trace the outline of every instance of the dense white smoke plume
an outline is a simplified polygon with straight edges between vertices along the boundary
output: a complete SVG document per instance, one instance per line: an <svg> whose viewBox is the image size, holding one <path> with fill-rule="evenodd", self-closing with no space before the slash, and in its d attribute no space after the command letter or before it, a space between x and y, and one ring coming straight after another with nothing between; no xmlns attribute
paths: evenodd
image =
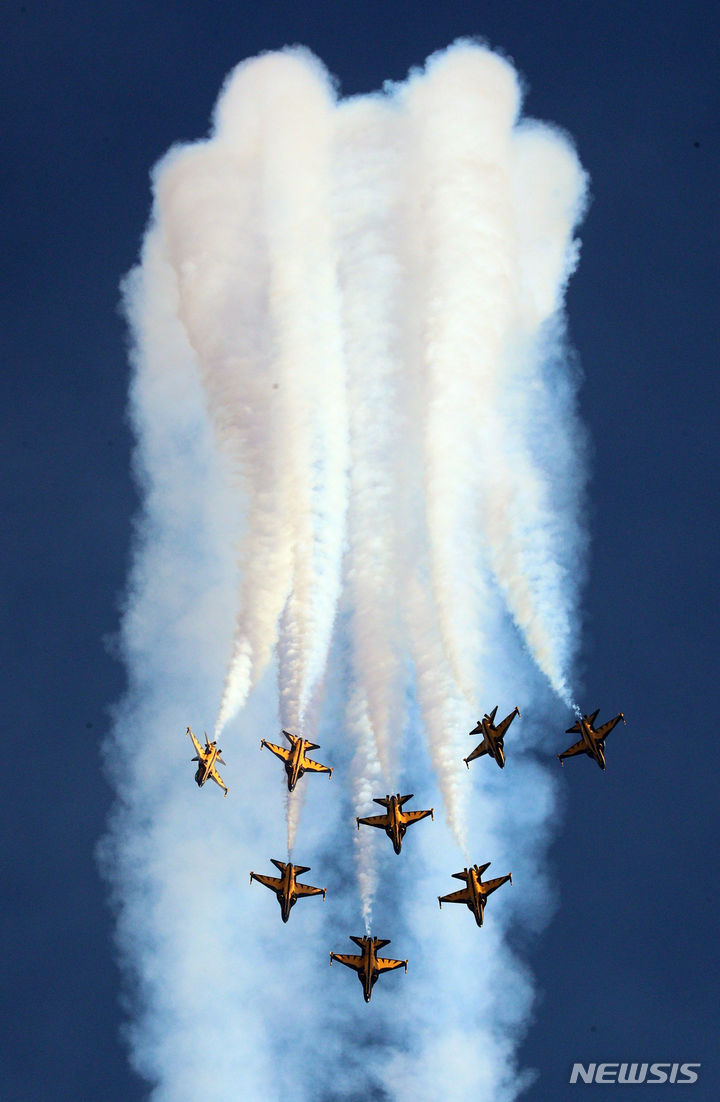
<svg viewBox="0 0 720 1102"><path fill-rule="evenodd" d="M321 63L300 48L266 55L239 66L225 84L209 140L172 150L155 169L155 207L139 265L125 284L135 360L132 403L145 505L122 634L131 683L106 754L120 796L103 852L119 915L119 941L134 995L130 1036L133 1065L154 1084L155 1102L243 1099L514 1099L526 1081L513 1056L532 1002L532 982L504 940L509 920L538 924L549 907L540 863L554 800L552 781L533 755L533 712L549 705L538 671L568 706L582 538L577 521L581 476L572 384L563 355L562 293L578 257L573 232L582 210L586 180L568 140L547 126L520 119L520 85L510 64L483 47L460 42L384 93L340 102ZM351 972L327 968L327 951L345 952L364 925L410 961L408 975L383 976L368 1007ZM464 908L436 909L456 870L492 859L495 876L512 869L517 886L493 897L481 932ZM304 879L328 889L327 902L302 900L284 927L272 895L247 877L287 853L313 869ZM435 819L411 828L398 858L382 834L354 825L386 791L415 792L414 807L436 806ZM258 749L262 736L278 742L282 726L322 744L315 757L335 767L333 777L307 775L286 801L281 762ZM509 732L505 772L486 757L466 772L467 733L492 706L524 712ZM231 798L194 786L186 724L201 732L215 714Z"/></svg>

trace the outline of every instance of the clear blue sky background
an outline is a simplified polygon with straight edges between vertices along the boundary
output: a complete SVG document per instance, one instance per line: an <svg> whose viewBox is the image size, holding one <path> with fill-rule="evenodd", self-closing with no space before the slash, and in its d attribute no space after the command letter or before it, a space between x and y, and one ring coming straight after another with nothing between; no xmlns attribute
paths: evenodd
<svg viewBox="0 0 720 1102"><path fill-rule="evenodd" d="M622 708L629 722L609 739L606 775L587 762L569 762L562 778L566 802L551 856L561 903L549 930L526 944L542 993L521 1057L541 1072L531 1102L576 1097L567 1077L573 1060L703 1061L693 1099L718 1097L717 850L718 391L720 129L718 107L720 12L714 4L534 2L443 3L262 3L19 3L11 0L0 15L3 47L2 237L3 539L2 711L6 749L2 817L3 910L2 1085L3 1102L143 1099L148 1089L130 1073L118 1034L122 1016L111 921L93 856L112 798L101 770L99 744L109 726L107 707L123 692L123 672L104 643L117 627L136 504L125 410L128 371L117 283L136 257L149 206L148 169L173 141L203 136L223 77L240 60L262 50L302 41L340 78L344 93L371 91L461 35L479 35L511 56L528 83L525 112L568 129L592 178L592 204L582 231L583 255L569 292L570 328L585 375L580 406L592 439L589 527L592 539L582 636L581 704L606 716ZM634 1088L632 1098L659 1095L677 1088ZM482 998L482 975L458 999ZM547 732L552 750L565 748L561 732Z"/></svg>

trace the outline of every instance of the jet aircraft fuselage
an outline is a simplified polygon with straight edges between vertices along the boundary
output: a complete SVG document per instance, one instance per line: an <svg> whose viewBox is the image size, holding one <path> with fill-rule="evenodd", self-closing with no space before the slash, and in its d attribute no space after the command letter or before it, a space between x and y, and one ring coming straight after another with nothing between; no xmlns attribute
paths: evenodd
<svg viewBox="0 0 720 1102"><path fill-rule="evenodd" d="M322 894L324 900L327 890L300 883L297 878L301 874L310 871L310 867L306 867L271 859L272 864L282 873L278 878L250 872L250 881L256 880L274 892L280 905L282 921L287 922L292 908L299 898Z"/></svg>
<svg viewBox="0 0 720 1102"><path fill-rule="evenodd" d="M350 936L350 940L359 946L361 950L360 955L330 953L330 964L335 960L356 971L363 988L363 995L366 1003L370 1001L373 987L381 973L404 966L407 973L407 960L397 960L379 957L376 950L390 943L390 939L378 939L368 935L361 937Z"/></svg>
<svg viewBox="0 0 720 1102"><path fill-rule="evenodd" d="M503 720L495 726L495 718L497 711L497 705L490 714L486 713L473 730L468 733L472 736L481 733L483 734L483 741L464 760L469 769L469 762L476 758L486 754L494 759L500 768L504 768L505 764L504 745L504 737L515 716L521 714L517 707Z"/></svg>
<svg viewBox="0 0 720 1102"><path fill-rule="evenodd" d="M386 808L386 813L381 815L362 817L356 817L358 830L361 824L383 829L392 842L395 853L399 855L401 851L402 842L408 826L428 816L434 819L434 809L407 812L403 810L403 805L412 798L413 794L402 795L398 793L394 795L387 794L384 798L374 798L374 802Z"/></svg>
<svg viewBox="0 0 720 1102"><path fill-rule="evenodd" d="M621 719L625 723L623 712L596 729L594 724L599 712L598 708L593 714L581 716L571 728L567 729L566 733L581 734L581 739L558 756L562 765L564 759L581 754L585 754L593 759L604 772L606 767L605 750L605 739Z"/></svg>
<svg viewBox="0 0 720 1102"><path fill-rule="evenodd" d="M292 792L300 778L307 772L323 772L332 775L332 768L320 764L309 758L307 754L308 750L319 749L319 745L283 730L283 734L291 745L289 749L271 743L264 739L261 740L261 748L264 746L283 761L287 777L287 783L288 791Z"/></svg>
<svg viewBox="0 0 720 1102"><path fill-rule="evenodd" d="M512 885L512 873L487 881L482 881L482 875L490 865L490 861L482 866L474 865L452 876L461 880L466 884L465 889L437 898L441 907L443 902L450 903L464 903L473 914L477 925L481 928L484 918L484 911L488 897L502 885L509 881Z"/></svg>
<svg viewBox="0 0 720 1102"><path fill-rule="evenodd" d="M226 797L228 793L227 787L217 771L216 763L226 764L220 756L222 752L217 746L215 741L211 742L205 733L205 747L203 748L188 725L187 733L191 740L196 751L196 755L190 760L199 762L195 775L195 781L200 788L210 779L219 785L224 791Z"/></svg>

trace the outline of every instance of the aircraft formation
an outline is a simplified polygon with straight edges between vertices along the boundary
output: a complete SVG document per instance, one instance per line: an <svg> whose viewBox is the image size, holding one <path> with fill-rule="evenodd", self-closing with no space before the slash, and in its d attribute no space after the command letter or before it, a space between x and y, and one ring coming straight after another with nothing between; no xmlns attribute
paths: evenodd
<svg viewBox="0 0 720 1102"><path fill-rule="evenodd" d="M365 1002L370 1001L374 984L382 973L403 967L407 973L408 959L398 960L379 956L377 952L391 941L367 935L349 937L361 950L359 954L330 953L330 964L336 961L355 971L362 986ZM401 854L403 838L408 827L428 817L434 820L434 809L404 811L404 806L414 795L397 793L374 798L374 802L385 808L385 813L356 818L357 830L362 825L382 829L390 840L397 855ZM471 911L478 927L483 925L485 909L489 896L508 881L512 884L512 873L488 880L482 879L491 862L477 864L450 875L463 882L463 888L437 898L441 909L443 903L463 904ZM312 869L270 858L280 875L274 876L250 872L250 883L256 880L274 893L280 906L282 922L287 923L292 908L298 899L321 895L325 899L326 889L302 883L297 878ZM308 751L320 749L318 745L283 729L289 747L284 747L262 739L260 748L266 747L283 762L290 793L306 772L333 774L333 769L308 757ZM605 770L605 740L620 720L626 721L622 712L596 729L598 711L582 716L565 733L581 735L577 742L558 755L561 766L566 758L586 754ZM505 765L504 739L511 724L520 713L517 707L496 725L497 706L479 721L469 736L483 735L482 740L463 761L469 770L469 762L486 755L492 758L501 770ZM186 730L197 752L191 761L199 763L194 778L199 788L211 779L228 795L228 789L217 770L216 763L225 764L215 741L210 741L206 734L204 748L188 726Z"/></svg>

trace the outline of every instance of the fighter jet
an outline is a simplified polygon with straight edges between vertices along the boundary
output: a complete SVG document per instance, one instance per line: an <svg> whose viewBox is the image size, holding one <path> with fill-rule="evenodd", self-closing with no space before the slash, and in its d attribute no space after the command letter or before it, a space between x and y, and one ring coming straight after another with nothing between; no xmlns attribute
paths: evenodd
<svg viewBox="0 0 720 1102"><path fill-rule="evenodd" d="M199 763L195 776L195 780L198 786L202 787L207 780L211 779L224 790L224 795L227 796L228 790L215 766L216 762L226 764L220 756L221 750L216 747L216 741L210 742L205 733L205 746L204 750L194 735L189 725L186 732L190 737L197 752L191 760Z"/></svg>
<svg viewBox="0 0 720 1102"><path fill-rule="evenodd" d="M469 756L463 759L469 770L469 762L481 756L487 754L495 760L500 768L504 768L505 763L504 748L504 737L509 727L516 715L521 715L517 707L495 727L496 705L492 712L484 715L483 719L478 721L477 726L468 734L473 735L482 733L484 737L481 743L473 750Z"/></svg>
<svg viewBox="0 0 720 1102"><path fill-rule="evenodd" d="M357 828L362 824L383 829L392 842L395 853L400 855L404 835L408 826L428 816L434 818L434 809L406 812L401 809L409 799L413 798L413 794L402 796L399 793L395 795L387 795L383 798L374 798L373 802L387 808L386 814L356 818Z"/></svg>
<svg viewBox="0 0 720 1102"><path fill-rule="evenodd" d="M557 756L562 766L563 759L583 753L594 759L602 771L606 768L604 748L604 740L621 719L625 723L624 714L620 713L597 729L593 727L599 712L598 708L591 716L586 715L579 719L566 733L578 733L582 736L579 741Z"/></svg>
<svg viewBox="0 0 720 1102"><path fill-rule="evenodd" d="M287 776L288 791L293 791L299 779L308 771L332 774L332 768L320 764L308 758L306 752L320 747L316 744L283 730L283 733L290 743L290 750L261 739L261 747L266 746L274 754L283 760Z"/></svg>
<svg viewBox="0 0 720 1102"><path fill-rule="evenodd" d="M396 969L403 965L407 973L407 960L396 960L377 956L377 950L390 943L389 939L380 939L368 936L358 937L350 936L350 940L361 948L361 955L337 954L330 952L330 964L336 960L357 972L359 979L363 986L364 1001L369 1002L371 997L373 987L379 975L383 972Z"/></svg>
<svg viewBox="0 0 720 1102"><path fill-rule="evenodd" d="M310 867L304 867L271 859L271 863L280 870L281 876L277 877L258 874L250 871L250 883L254 879L269 888L275 893L281 908L282 922L287 923L292 908L299 898L322 894L324 900L327 890L298 883L297 877L304 872L310 871Z"/></svg>
<svg viewBox="0 0 720 1102"><path fill-rule="evenodd" d="M512 885L512 873L483 883L482 875L490 865L490 861L482 866L474 865L452 876L465 882L465 888L442 897L438 897L440 907L444 903L464 903L472 911L477 925L482 926L487 897L508 880Z"/></svg>

